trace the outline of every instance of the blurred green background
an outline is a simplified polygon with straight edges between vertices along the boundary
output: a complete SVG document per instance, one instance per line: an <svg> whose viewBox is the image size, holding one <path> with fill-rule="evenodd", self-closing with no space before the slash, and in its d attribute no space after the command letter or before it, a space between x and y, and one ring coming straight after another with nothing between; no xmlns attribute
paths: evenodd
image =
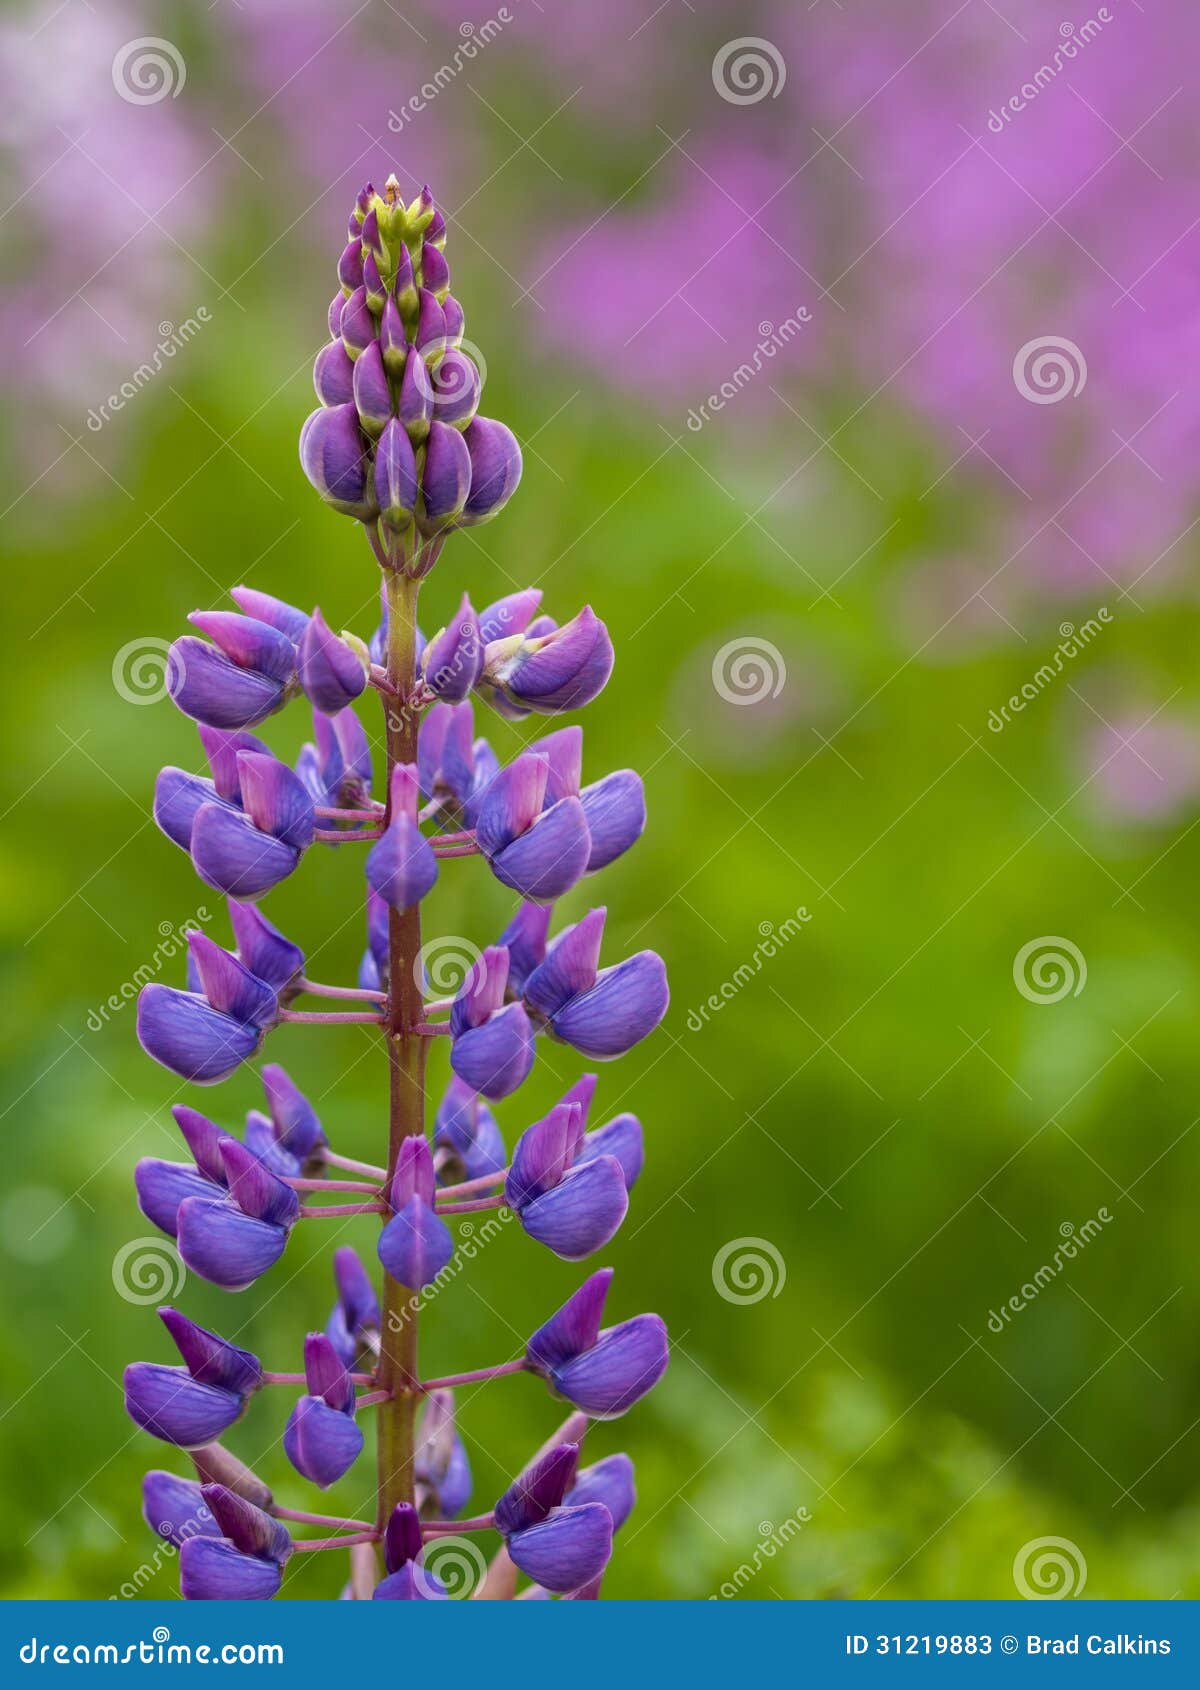
<svg viewBox="0 0 1200 1690"><path fill-rule="evenodd" d="M7 952L5 1191L0 1201L3 1587L8 1596L173 1595L176 1574L139 1517L141 1473L184 1461L131 1428L121 1408L121 1367L169 1354L154 1314L113 1287L117 1253L152 1232L133 1202L137 1157L178 1154L168 1104L183 1097L233 1129L261 1097L251 1070L206 1093L179 1086L136 1047L133 1009L101 1007L202 904L224 942L226 914L149 819L154 776L162 762L201 766L194 728L166 702L132 702L113 684L131 644L168 640L241 581L370 633L378 571L353 525L324 509L301 478L295 451L346 215L360 176L426 173L451 210L447 258L489 373L483 409L508 421L526 447L524 484L499 521L452 541L422 594L424 627L532 581L560 621L589 601L608 622L619 654L610 687L585 716L587 778L631 763L646 774L651 825L635 852L561 905L560 921L607 901L607 961L649 944L668 959L674 1000L663 1030L601 1076L596 1121L633 1107L645 1125L648 1165L613 1247L615 1317L659 1309L676 1345L668 1378L627 1420L588 1436L591 1456L624 1447L637 1462L640 1506L620 1537L605 1595L707 1598L731 1582L749 1597L1011 1596L1014 1556L1046 1535L1076 1545L1091 1596L1197 1596L1198 1091L1194 593L1131 599L1105 580L992 608L972 595L1005 558L989 524L1012 490L946 472L960 449L889 397L866 407L828 453L782 404L741 397L702 432L685 427L708 382L664 414L596 371L514 294L534 278L530 198L543 193L584 225L648 166L662 138L601 108L549 117L574 84L523 37L443 94L426 136L387 140L383 109L355 104L352 66L389 63L398 101L410 52L441 60L456 25L418 45L377 5L339 37L341 122L323 168L310 155L326 107L285 111L243 61L238 19L129 10L112 39L159 32L179 44L189 69L181 98L143 113L151 170L167 117L237 139L160 221L200 262L157 293L134 242L104 281L146 289L171 322L206 301L213 320L102 432L86 428L105 379L9 404L7 799L1 881ZM436 1374L508 1357L581 1276L507 1231L423 1323L425 1367ZM273 1275L236 1297L191 1279L177 1299L186 1312L287 1369L330 1306L332 1228L299 1228ZM312 1097L338 1150L377 1159L386 1134L383 1054L361 1029L287 1029L267 1047ZM329 981L352 980L364 940L356 854L314 850L265 907ZM558 1421L539 1385L517 1377L461 1397L481 1509ZM512 900L477 861L448 865L426 909L427 929L489 941L507 921ZM1086 986L1056 1002L1034 1002L1014 985L1014 957L1042 935L1067 938L1086 959ZM227 1441L293 1504L304 1505L278 1444L288 1393L265 1392ZM1001 733L987 720L1101 603L1113 620ZM580 1072L580 1060L555 1045L498 1114L509 1141ZM826 430L867 397L832 361L822 373L770 378ZM67 156L46 184L9 138L19 219L88 191L88 168ZM987 1319L1101 1209L1111 1220L1000 1333ZM714 659L766 641L767 695L753 705L714 686ZM682 59L705 111L712 48L736 29L683 22ZM767 1262L770 1288L722 1294L718 1253L736 1241ZM107 329L77 309L48 330L67 365ZM284 1596L331 1596L341 1571L307 1556L289 1570ZM57 52L111 95L109 37L74 49L60 34ZM322 1506L354 1514L369 1506L370 1453ZM654 294L656 255L630 239L628 285ZM265 734L288 757L307 735L295 704ZM490 720L479 723L504 757L536 732ZM89 271L123 236L86 260L57 251L86 304ZM1168 770L1138 726L1165 707ZM155 339L140 319L117 369L136 367ZM803 908L810 916L765 959L756 947ZM371 1251L372 1227L354 1221L338 1237ZM718 359L730 369L753 347L753 331ZM188 234L187 205L203 190L203 226Z"/></svg>

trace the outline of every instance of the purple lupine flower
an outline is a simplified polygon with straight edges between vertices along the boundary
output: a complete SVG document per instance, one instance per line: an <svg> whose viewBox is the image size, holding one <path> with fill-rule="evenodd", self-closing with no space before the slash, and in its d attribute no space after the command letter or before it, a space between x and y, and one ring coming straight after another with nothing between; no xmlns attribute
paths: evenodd
<svg viewBox="0 0 1200 1690"><path fill-rule="evenodd" d="M282 1524L222 1484L204 1484L201 1496L221 1529L221 1537L196 1536L184 1543L179 1552L181 1595L187 1600L260 1600L272 1598L279 1590L283 1567L293 1550L292 1538Z"/></svg>
<svg viewBox="0 0 1200 1690"><path fill-rule="evenodd" d="M366 872L370 886L392 909L403 910L415 906L430 892L438 877L437 863L432 847L420 831L417 819L418 775L416 765L397 764L392 773L390 821L382 836L373 846L367 857Z"/></svg>
<svg viewBox="0 0 1200 1690"><path fill-rule="evenodd" d="M535 636L532 630L488 643L480 687L504 714L519 717L530 713L555 714L583 707L600 694L612 673L614 650L605 624L596 617L590 606L585 606L570 623Z"/></svg>
<svg viewBox="0 0 1200 1690"><path fill-rule="evenodd" d="M191 1321L170 1307L158 1310L182 1358L183 1366L138 1362L126 1367L124 1381L126 1409L135 1423L158 1438L186 1449L213 1443L242 1414L250 1395L262 1385L262 1368L257 1358Z"/></svg>
<svg viewBox="0 0 1200 1690"><path fill-rule="evenodd" d="M177 1216L178 1252L188 1268L229 1291L245 1289L279 1260L300 1211L296 1191L270 1171L250 1148L233 1138L223 1137L218 1141L227 1181L227 1194L222 1198L191 1196L181 1202Z"/></svg>
<svg viewBox="0 0 1200 1690"><path fill-rule="evenodd" d="M476 841L498 879L532 902L547 903L564 894L586 873L592 848L581 800L569 794L547 804L546 791L550 768L550 758L528 751L498 773L480 801L475 827Z"/></svg>
<svg viewBox="0 0 1200 1690"><path fill-rule="evenodd" d="M669 1002L664 964L655 952L643 951L617 965L601 970L597 968L605 911L600 907L554 937L543 962L528 976L523 991L524 1002L554 1038L572 1045L589 1058L608 1059L623 1054L660 1024Z"/></svg>
<svg viewBox="0 0 1200 1690"><path fill-rule="evenodd" d="M453 1256L454 1244L448 1228L434 1210L435 1180L433 1160L426 1138L414 1135L407 1138L401 1146L389 1195L393 1213L380 1235L377 1254L393 1280L415 1292L431 1285Z"/></svg>
<svg viewBox="0 0 1200 1690"><path fill-rule="evenodd" d="M185 639L172 689L198 726L210 775L165 768L155 787L155 821L229 900L235 950L190 933L186 991L153 983L139 997L138 1034L149 1053L184 1078L207 1084L229 1075L278 1022L357 1022L385 1034L392 1078L387 1168L334 1152L311 1103L278 1064L262 1068L267 1110L250 1110L241 1140L185 1103L173 1107L192 1162L144 1159L134 1176L140 1205L198 1276L241 1291L277 1262L299 1217L383 1214L376 1250L386 1276L380 1299L357 1253L344 1245L333 1257L337 1297L324 1333L308 1334L303 1375L264 1372L257 1358L170 1310L162 1311L184 1365L134 1364L126 1371L126 1406L139 1427L191 1451L197 1481L151 1472L142 1495L147 1521L179 1550L186 1599L272 1598L295 1544L280 1519L338 1527L339 1521L285 1506L218 1441L261 1385L303 1384L282 1436L294 1472L323 1489L345 1475L365 1444L359 1412L377 1412L381 1488L407 1484L381 1532L344 1521L345 1535L306 1540L305 1549L351 1548L350 1596L366 1596L380 1538L388 1573L372 1594L381 1600L445 1599L447 1592L423 1567L421 1516L435 1536L468 1505L471 1461L457 1427L451 1385L529 1369L576 1406L554 1447L531 1463L493 1510L460 1528L500 1530L510 1563L536 1581L530 1594L592 1601L633 1496L632 1467L622 1455L577 1472L586 1417L623 1414L666 1368L666 1329L653 1314L599 1328L609 1272L594 1275L532 1338L523 1359L423 1383L416 1375L417 1293L436 1283L455 1255L446 1216L476 1209L511 1209L526 1232L569 1261L592 1253L616 1233L643 1162L642 1126L630 1113L586 1131L596 1077L586 1073L518 1140L511 1165L488 1101L514 1093L532 1069L536 1030L599 1056L617 1055L658 1023L667 1003L661 962L650 952L600 971L603 908L549 939L552 900L624 852L645 826L644 791L631 769L582 786L582 732L575 726L545 736L503 770L489 743L474 736L472 689L509 717L563 711L596 695L612 667L612 642L589 608L560 630L533 588L509 594L477 615L464 593L456 619L426 644L416 621L416 593L453 530L494 516L518 484L521 454L508 428L476 414L481 379L463 349L464 312L449 292L445 221L427 188L405 206L391 177L382 196L367 185L353 209L314 383L320 406L301 431L301 465L327 503L360 521L383 575L383 620L368 643L258 589L233 589L237 612L196 613L203 640ZM357 987L317 983L302 951L254 903L289 873L317 838L331 846L364 846L368 941ZM477 956L451 1003L431 1003L437 971L420 942L420 905L436 885L440 860L478 855L523 899L496 944ZM313 705L313 736L291 769L248 730L302 689ZM373 800L371 746L353 704L369 685L385 695L388 805ZM424 1131L424 1038L448 1033L452 1074L429 1138ZM297 1191L327 1187L357 1200L303 1206ZM348 1000L354 1008L294 1009L302 995Z"/></svg>
<svg viewBox="0 0 1200 1690"><path fill-rule="evenodd" d="M428 1513L451 1520L460 1513L470 1498L472 1481L468 1456L456 1428L453 1390L443 1388L429 1392L425 1397L420 1416L419 1435L414 1458L416 1479L428 1491Z"/></svg>
<svg viewBox="0 0 1200 1690"><path fill-rule="evenodd" d="M436 1113L434 1132L435 1157L440 1185L477 1180L489 1174L503 1172L507 1161L505 1144L495 1117L485 1101L456 1075L452 1075Z"/></svg>
<svg viewBox="0 0 1200 1690"><path fill-rule="evenodd" d="M574 1590L602 1572L612 1553L613 1519L602 1502L590 1501L568 1506L563 1502L576 1474L579 1446L568 1442L554 1447L519 1476L495 1505L495 1519L513 1563L546 1590L563 1593Z"/></svg>
<svg viewBox="0 0 1200 1690"><path fill-rule="evenodd" d="M300 1398L292 1410L283 1435L284 1450L296 1470L321 1488L327 1488L348 1471L363 1449L363 1433L354 1420L356 1396L354 1384L333 1343L324 1333L308 1335L305 1342L304 1361L308 1393Z"/></svg>
<svg viewBox="0 0 1200 1690"><path fill-rule="evenodd" d="M535 1057L532 1027L523 1004L505 1002L509 952L501 946L487 948L467 973L452 1006L450 1022L452 1038L451 1065L456 1075L472 1089L491 1099L506 1097L525 1081Z"/></svg>
<svg viewBox="0 0 1200 1690"><path fill-rule="evenodd" d="M337 1299L326 1326L326 1334L339 1358L350 1369L361 1359L378 1353L381 1316L377 1295L358 1253L351 1246L340 1246L334 1253L334 1270Z"/></svg>
<svg viewBox="0 0 1200 1690"><path fill-rule="evenodd" d="M177 1548L190 1538L195 1536L222 1537L223 1531L203 1498L201 1484L162 1470L151 1470L143 1478L143 1516L152 1531Z"/></svg>
<svg viewBox="0 0 1200 1690"><path fill-rule="evenodd" d="M312 704L324 714L333 715L347 706L363 692L367 676L362 660L346 641L334 635L316 607L300 643L298 654L298 672L300 684Z"/></svg>
<svg viewBox="0 0 1200 1690"><path fill-rule="evenodd" d="M669 1352L665 1325L657 1314L638 1315L602 1332L600 1322L613 1270L603 1268L591 1276L531 1338L526 1353L526 1366L545 1377L557 1394L596 1419L609 1419L623 1414L659 1381L667 1366Z"/></svg>
<svg viewBox="0 0 1200 1690"><path fill-rule="evenodd" d="M448 1599L447 1592L438 1580L421 1565L422 1533L416 1508L407 1503L397 1503L389 1520L384 1535L384 1555L388 1576L374 1589L374 1599L395 1600L411 1600Z"/></svg>
<svg viewBox="0 0 1200 1690"><path fill-rule="evenodd" d="M175 641L168 654L167 683L171 697L183 712L210 727L232 730L256 725L282 707L297 689L295 644L284 632L254 617L231 612L196 612L188 616L191 622L210 637L214 644L186 635Z"/></svg>
<svg viewBox="0 0 1200 1690"><path fill-rule="evenodd" d="M577 1162L583 1143L583 1108L577 1102L559 1104L525 1132L517 1143L504 1189L505 1200L518 1217L525 1231L565 1260L581 1260L610 1241L620 1227L629 1205L623 1166L614 1156L597 1153Z"/></svg>
<svg viewBox="0 0 1200 1690"><path fill-rule="evenodd" d="M426 687L437 697L450 704L461 703L468 695L480 673L482 665L482 645L478 621L471 606L469 596L464 593L457 613L450 625L438 632L425 648L420 664L422 678Z"/></svg>

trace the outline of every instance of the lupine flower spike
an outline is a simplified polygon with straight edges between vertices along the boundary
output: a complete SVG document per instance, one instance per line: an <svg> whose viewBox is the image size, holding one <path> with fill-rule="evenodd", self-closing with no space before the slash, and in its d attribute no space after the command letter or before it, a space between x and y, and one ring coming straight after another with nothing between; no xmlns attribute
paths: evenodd
<svg viewBox="0 0 1200 1690"><path fill-rule="evenodd" d="M583 1072L539 1119L504 1101L521 1090L543 1038L593 1061L619 1056L659 1026L669 1002L663 962L648 950L601 968L605 907L557 922L554 902L629 851L646 827L645 789L632 768L584 779L583 729L560 722L502 762L474 721L485 704L507 721L571 713L598 697L614 669L613 637L590 605L557 622L531 587L477 607L476 583L433 573L458 531L496 518L520 487L523 455L512 428L484 412L483 379L452 284L447 221L427 187L406 201L393 175L379 192L367 183L352 206L313 382L318 406L299 429L300 470L330 510L360 525L383 605L378 625L349 630L258 587L234 587L230 606L197 610L170 652L167 688L190 728L154 785L154 821L226 902L228 926L190 932L182 977L148 983L138 997L137 1034L146 1052L185 1085L217 1085L272 1044L320 1095L323 1027L346 1024L388 1070L389 1116L373 1137L330 1096L326 1129L304 1091L276 1060L261 1066L264 1101L235 1132L225 1111L163 1089L181 1139L177 1159L146 1156L133 1174L140 1211L172 1240L190 1274L230 1293L286 1282L278 1264L298 1226L376 1222L374 1255L339 1241L332 1253L333 1302L316 1309L309 1334L254 1332L270 1363L171 1307L158 1311L180 1359L134 1362L125 1372L125 1402L135 1426L175 1453L142 1484L145 1522L177 1551L185 1600L272 1599L301 1551L349 1557L329 1587L355 1600L445 1600L449 1593L426 1562L429 1545L452 1533L491 1532L500 1542L477 1596L594 1600L635 1494L632 1461L622 1453L579 1466L588 1421L620 1417L651 1389L668 1365L666 1326L652 1313L601 1326L612 1270L594 1271L513 1358L433 1379L418 1372L418 1325L444 1311L452 1328L456 1283L477 1254L475 1211L512 1228L536 1275L539 1249L576 1263L605 1248L621 1227L644 1162L643 1126L627 1112L588 1130L597 1075ZM534 1374L571 1411L489 1510L470 1516L472 1409L457 1414L454 1387ZM282 881L317 876L328 860L320 846L357 851L368 939L355 982L314 977L329 935L282 933L259 905ZM425 925L446 878L485 872L500 884L509 906L495 944L452 941L471 964L447 983ZM257 1397L251 1452L281 1441L296 1487L330 1488L357 1464L370 1440L379 1452L374 1504L359 1521L315 1511L304 1495L279 1499L236 1454L243 1414ZM297 700L313 726L293 766L258 733ZM381 767L360 711L373 692L384 710ZM427 1122L426 1069L439 1062L437 1109Z"/></svg>

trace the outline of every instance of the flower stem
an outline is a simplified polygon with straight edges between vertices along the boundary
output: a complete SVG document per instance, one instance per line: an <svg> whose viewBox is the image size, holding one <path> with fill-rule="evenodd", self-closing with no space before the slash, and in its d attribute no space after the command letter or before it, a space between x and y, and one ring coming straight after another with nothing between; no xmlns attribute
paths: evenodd
<svg viewBox="0 0 1200 1690"><path fill-rule="evenodd" d="M305 994L383 1004L387 1001L386 993L367 988L326 985L302 978L299 984L299 990Z"/></svg>
<svg viewBox="0 0 1200 1690"><path fill-rule="evenodd" d="M479 848L473 843L460 845L445 849L436 849L436 840L434 855L439 861L479 854Z"/></svg>
<svg viewBox="0 0 1200 1690"><path fill-rule="evenodd" d="M356 1399L356 1408L361 1409L371 1407L390 1400L390 1392L383 1390L368 1393Z"/></svg>
<svg viewBox="0 0 1200 1690"><path fill-rule="evenodd" d="M358 1544L378 1541L379 1533L370 1529L350 1536L340 1536L321 1539L293 1540L294 1551L321 1551L348 1548Z"/></svg>
<svg viewBox="0 0 1200 1690"><path fill-rule="evenodd" d="M505 1168L492 1174L482 1175L461 1183L440 1188L436 1194L439 1199L445 1198L454 1199L469 1196L503 1182L510 1170Z"/></svg>
<svg viewBox="0 0 1200 1690"><path fill-rule="evenodd" d="M488 1530L494 1528L494 1513L490 1512L464 1520L453 1521L447 1520L434 1520L422 1522L422 1533L425 1538L453 1535L463 1532Z"/></svg>
<svg viewBox="0 0 1200 1690"><path fill-rule="evenodd" d="M383 813L383 806L379 805L371 808L358 809L329 806L316 806L314 810L315 816L322 819L332 819L346 821L379 821Z"/></svg>
<svg viewBox="0 0 1200 1690"><path fill-rule="evenodd" d="M275 1517L293 1522L334 1528L340 1531L359 1533L373 1533L374 1529L369 1522L351 1520L298 1510L291 1509L275 1504L270 1510Z"/></svg>
<svg viewBox="0 0 1200 1690"><path fill-rule="evenodd" d="M382 1025L381 1015L356 1011L297 1011L281 1008L278 1013L278 1021L305 1024L347 1024Z"/></svg>
<svg viewBox="0 0 1200 1690"><path fill-rule="evenodd" d="M362 1162L336 1153L326 1147L321 1152L323 1160L330 1165L349 1172L359 1173L377 1178L382 1182L386 1177L386 1169L373 1164Z"/></svg>
<svg viewBox="0 0 1200 1690"><path fill-rule="evenodd" d="M365 1193L379 1197L379 1186L351 1180L309 1178L284 1175L283 1181L297 1191L343 1191Z"/></svg>
<svg viewBox="0 0 1200 1690"><path fill-rule="evenodd" d="M315 828L312 836L315 841L335 845L354 842L370 842L381 838L381 829L362 828L349 831Z"/></svg>
<svg viewBox="0 0 1200 1690"><path fill-rule="evenodd" d="M286 1372L264 1371L262 1377L264 1385L303 1385L307 1383L307 1375L302 1372ZM354 1384L370 1385L374 1383L374 1375L357 1372L349 1375Z"/></svg>
<svg viewBox="0 0 1200 1690"><path fill-rule="evenodd" d="M421 1389L426 1392L441 1388L486 1381L525 1370L527 1365L526 1361L524 1357L515 1360L489 1367L421 1382Z"/></svg>
<svg viewBox="0 0 1200 1690"><path fill-rule="evenodd" d="M414 1434L420 1387L417 1366L418 1326L416 1311L408 1306L410 1293L385 1272L377 1384L389 1393L390 1401L380 1405L377 1417L378 1476L377 1519L382 1533L397 1502L414 1502ZM388 909L389 1010L388 1014L389 1114L388 1182L390 1186L404 1138L425 1132L424 1080L428 1042L416 1034L424 1020L423 999L413 970L421 947L420 909L415 905L403 911ZM403 704L413 687L416 669L416 582L394 570L385 571L388 610L387 682L394 696L384 696L389 807L392 769L398 764L416 764L418 717Z"/></svg>
<svg viewBox="0 0 1200 1690"><path fill-rule="evenodd" d="M299 1206L299 1214L301 1218L314 1218L346 1216L374 1213L390 1213L388 1206L380 1201L372 1203L354 1203L316 1206L304 1205Z"/></svg>
<svg viewBox="0 0 1200 1690"><path fill-rule="evenodd" d="M484 1197L461 1202L439 1203L436 1210L437 1214L463 1214L504 1207L504 1198L498 1195L493 1197Z"/></svg>

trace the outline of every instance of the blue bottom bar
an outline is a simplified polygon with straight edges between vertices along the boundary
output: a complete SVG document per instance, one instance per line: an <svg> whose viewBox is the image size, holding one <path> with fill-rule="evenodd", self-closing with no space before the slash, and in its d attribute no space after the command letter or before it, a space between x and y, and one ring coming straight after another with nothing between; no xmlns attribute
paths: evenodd
<svg viewBox="0 0 1200 1690"><path fill-rule="evenodd" d="M407 1685L437 1672L439 1685L534 1685L547 1678L576 1690L623 1690L643 1684L817 1685L1004 1682L1016 1687L1035 1674L1066 1682L1199 1683L1200 1613L1191 1601L1010 1601L985 1602L667 1603L462 1603L455 1613L445 1604L16 1602L0 1605L1 1657L6 1681L134 1678L218 1670L294 1684L339 1682L359 1671Z"/></svg>

